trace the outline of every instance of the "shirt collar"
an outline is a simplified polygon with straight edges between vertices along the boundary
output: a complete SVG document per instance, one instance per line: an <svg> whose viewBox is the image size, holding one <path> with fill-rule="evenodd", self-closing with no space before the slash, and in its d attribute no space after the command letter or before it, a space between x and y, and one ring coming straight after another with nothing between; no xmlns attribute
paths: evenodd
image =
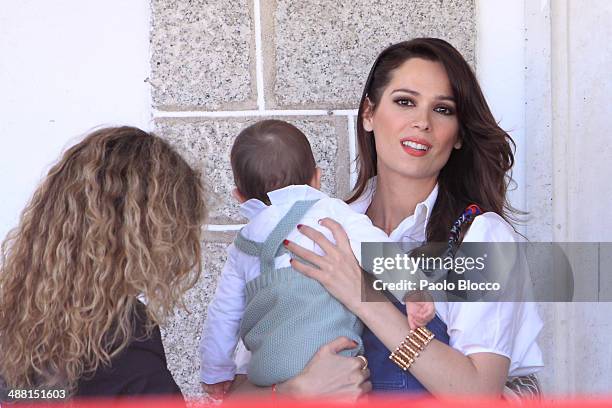
<svg viewBox="0 0 612 408"><path fill-rule="evenodd" d="M393 236L400 235L396 238L403 237L410 240L421 241L426 241L426 231L429 219L437 198L438 192L438 184L436 184L426 199L416 205L414 214L408 217L401 222L391 234ZM408 231L414 231L413 235Z"/></svg>
<svg viewBox="0 0 612 408"><path fill-rule="evenodd" d="M272 205L281 205L303 200L312 200L324 198L328 196L319 190L307 185L291 185L286 187L268 192L267 194ZM240 205L239 213L250 221L263 210L267 208L268 206L260 200L254 198L246 201Z"/></svg>
<svg viewBox="0 0 612 408"><path fill-rule="evenodd" d="M253 219L256 216L263 210L268 206L261 201L257 199L253 198L246 201L239 205L239 214L243 217L249 220Z"/></svg>
<svg viewBox="0 0 612 408"><path fill-rule="evenodd" d="M416 205L414 214L404 219L394 230L389 236L396 241L405 236L410 236L409 230L412 231L418 227L419 231L418 237L414 237L415 240L425 240L426 234L426 227L437 198L439 188L437 182L433 189L425 200ZM356 211L362 213L366 212L372 201L376 188L377 177L373 176L368 182L361 196L350 205Z"/></svg>
<svg viewBox="0 0 612 408"><path fill-rule="evenodd" d="M417 205L417 206L422 205L425 209L425 222L427 223L428 222L436 202L439 190L439 187L437 182L436 184L431 192L425 200Z"/></svg>
<svg viewBox="0 0 612 408"><path fill-rule="evenodd" d="M292 185L269 192L267 194L272 205L280 205L303 200L312 200L326 198L326 194L308 185Z"/></svg>
<svg viewBox="0 0 612 408"><path fill-rule="evenodd" d="M365 214L371 203L373 198L374 193L376 189L376 184L377 176L374 176L367 181L366 186L362 194L354 201L350 205L356 212L360 213Z"/></svg>

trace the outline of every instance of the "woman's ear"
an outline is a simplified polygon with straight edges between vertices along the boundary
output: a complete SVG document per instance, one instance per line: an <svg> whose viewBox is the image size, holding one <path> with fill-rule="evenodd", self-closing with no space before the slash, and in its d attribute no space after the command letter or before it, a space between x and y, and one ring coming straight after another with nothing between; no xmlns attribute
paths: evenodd
<svg viewBox="0 0 612 408"><path fill-rule="evenodd" d="M453 146L455 148L454 149L458 150L462 148L464 136L464 133L465 131L461 125L460 127L457 136L457 138Z"/></svg>
<svg viewBox="0 0 612 408"><path fill-rule="evenodd" d="M374 107L369 98L367 96L364 101L363 110L362 121L362 125L365 131L369 132L373 132L373 119Z"/></svg>

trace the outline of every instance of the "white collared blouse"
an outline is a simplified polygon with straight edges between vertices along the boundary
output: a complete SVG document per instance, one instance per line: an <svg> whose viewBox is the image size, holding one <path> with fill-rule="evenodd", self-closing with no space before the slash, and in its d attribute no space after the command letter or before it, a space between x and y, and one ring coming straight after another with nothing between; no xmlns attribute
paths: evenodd
<svg viewBox="0 0 612 408"><path fill-rule="evenodd" d="M536 304L529 302L491 302L487 303L435 302L436 314L446 325L450 340L449 345L466 355L482 352L489 352L507 357L510 361L509 376L527 375L539 371L543 366L542 354L536 340L543 325L537 310ZM386 239L380 235L362 238L363 241L377 241L382 242L389 238L394 242L424 242L426 238L426 228L438 194L437 184L424 201L417 204L414 214L405 219L387 236L382 230L378 229ZM465 235L464 242L518 242L518 237L512 227L496 213L489 212L476 217ZM357 214L365 214L371 202L376 186L376 178L373 178L360 198L349 205ZM231 371L236 374L246 374L250 355L240 341L235 353ZM267 206L257 200L250 200L241 205L241 213L252 221ZM273 204L282 202L298 191L288 187L269 194ZM299 233L289 238L312 250L321 251L309 240ZM323 193L313 189L304 189L298 193L301 199L312 199ZM260 231L261 240L270 232L270 227L264 228L264 224L250 223L252 231ZM205 362L207 351L201 348L201 359ZM277 267L285 266L285 259ZM231 244L227 251L231 255ZM325 236L331 237L328 231ZM216 297L220 295L218 288Z"/></svg>
<svg viewBox="0 0 612 408"><path fill-rule="evenodd" d="M509 376L517 376L530 374L539 371L543 366L542 354L536 340L543 326L536 304L532 302L435 302L436 313L446 325L450 340L450 346L467 355L482 352L488 352L502 355L510 359ZM497 214L491 211L475 217L462 242L517 242L522 241L510 224ZM437 184L427 198L416 206L414 214L406 218L388 235L395 242L426 242L426 228L438 194ZM370 180L361 198L350 204L356 212L365 213L370 205L376 188L376 176Z"/></svg>

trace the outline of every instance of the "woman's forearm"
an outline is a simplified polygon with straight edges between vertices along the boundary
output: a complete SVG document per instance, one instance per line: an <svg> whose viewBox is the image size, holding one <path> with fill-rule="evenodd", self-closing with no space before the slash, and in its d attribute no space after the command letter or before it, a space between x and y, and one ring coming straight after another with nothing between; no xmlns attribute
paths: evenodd
<svg viewBox="0 0 612 408"><path fill-rule="evenodd" d="M509 360L505 357L491 353L482 353L466 356L446 344L434 339L417 358L409 370L432 394L441 395L457 394L486 395L500 395L508 372ZM410 331L406 317L389 302L363 302L355 311L360 318L388 349L393 350L403 341Z"/></svg>
<svg viewBox="0 0 612 408"><path fill-rule="evenodd" d="M246 375L240 375L239 373L234 381L227 397L236 397L240 398L247 397L272 397L272 387L261 387L252 383L248 380ZM289 394L287 387L283 384L278 384L276 387L276 392L285 396Z"/></svg>
<svg viewBox="0 0 612 408"><path fill-rule="evenodd" d="M300 227L300 232L315 241L324 251L326 255L321 256L288 241L285 246L298 257L306 260L309 264L293 259L292 266L298 271L322 284L333 296L359 317L388 349L393 350L401 343L410 332L407 318L389 302L361 301L364 297L364 290L369 292L364 298L371 299L381 295L363 281L363 272L353 254L348 237L342 226L334 220L326 218L319 223L332 231L336 244L332 243L318 231L307 226ZM476 353L467 357L458 351L434 339L415 361L410 371L431 393L440 395L457 394L484 395L501 395L509 367L509 358L493 353Z"/></svg>
<svg viewBox="0 0 612 408"><path fill-rule="evenodd" d="M346 337L341 336L323 346L319 349L300 373L296 376L276 385L275 393L280 397L301 399L308 398L338 398L350 400L355 400L370 391L373 385L368 381L369 375L369 370L363 368L363 362L360 358L343 356L338 354L343 350L355 348L358 344ZM274 394L270 387L258 387L246 381L246 376L236 376L233 396L273 396Z"/></svg>
<svg viewBox="0 0 612 408"><path fill-rule="evenodd" d="M246 375L237 375L231 388L229 394L233 397L255 396L256 397L273 397L273 392L272 387L267 387L257 386L249 382ZM276 385L275 393L285 396L291 396L294 392L291 380L287 381L287 382Z"/></svg>

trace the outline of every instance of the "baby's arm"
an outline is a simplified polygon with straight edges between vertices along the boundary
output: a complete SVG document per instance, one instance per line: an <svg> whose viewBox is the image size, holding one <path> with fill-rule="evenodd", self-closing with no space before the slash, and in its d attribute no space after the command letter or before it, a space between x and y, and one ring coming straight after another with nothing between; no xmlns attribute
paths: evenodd
<svg viewBox="0 0 612 408"><path fill-rule="evenodd" d="M425 326L435 317L435 305L431 298L431 296L424 291L413 291L405 298L405 304L409 326L411 330L415 330L416 328Z"/></svg>
<svg viewBox="0 0 612 408"><path fill-rule="evenodd" d="M239 338L239 327L245 308L245 276L240 270L238 260L239 251L232 244L227 249L228 257L223 269L214 297L207 310L207 316L203 329L199 348L201 365L200 374L204 390L214 398L221 398L233 381L236 371L233 355Z"/></svg>

